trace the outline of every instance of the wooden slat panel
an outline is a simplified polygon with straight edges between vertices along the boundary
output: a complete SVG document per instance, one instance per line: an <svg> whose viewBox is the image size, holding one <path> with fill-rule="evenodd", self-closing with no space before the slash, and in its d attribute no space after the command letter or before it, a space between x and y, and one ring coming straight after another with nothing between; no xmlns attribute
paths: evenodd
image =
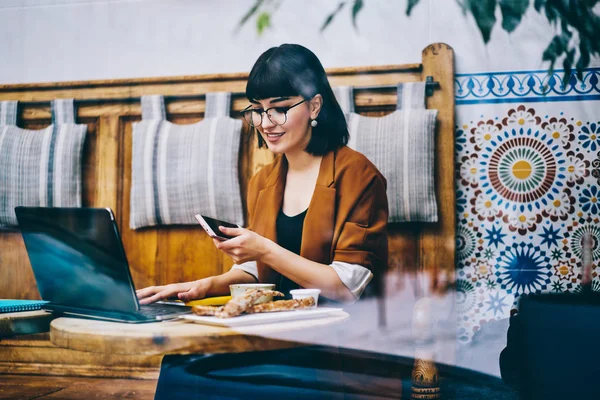
<svg viewBox="0 0 600 400"><path fill-rule="evenodd" d="M185 227L171 227L160 230L159 247L157 255L159 264L163 266L160 283L184 282L223 273L223 259L221 254L215 247L210 237L198 226Z"/></svg>
<svg viewBox="0 0 600 400"><path fill-rule="evenodd" d="M132 147L132 119L123 120L122 129L119 135L122 139L121 142L122 165L121 174L119 178L122 182L122 201L119 208L115 210L116 218L119 222L119 228L124 246L130 266L132 278L137 288L154 285L160 281L160 268L165 266L158 262L158 252L159 234L158 230L151 228L143 229L135 231L129 229L131 177Z"/></svg>
<svg viewBox="0 0 600 400"><path fill-rule="evenodd" d="M86 139L84 144L81 168L82 178L82 206L88 206L97 203L97 197L100 193L106 191L98 186L98 179L97 174L101 173L98 164L100 163L104 164L103 158L99 152L103 148L98 146L98 139L97 134L99 119L95 117L90 117L83 119L77 119L78 123L87 125Z"/></svg>
<svg viewBox="0 0 600 400"><path fill-rule="evenodd" d="M420 228L414 224L391 224L388 228L389 266L390 270L394 272L414 271L418 268L419 262L419 236Z"/></svg>
<svg viewBox="0 0 600 400"><path fill-rule="evenodd" d="M417 269L419 262L419 241L420 224L414 224L396 223L394 224L388 224L388 236L389 258L388 262L390 271L396 272L413 271ZM381 106L375 111L371 111L370 108L357 108L356 111L365 116L372 117L381 117L390 113L396 109L396 97L394 94L393 105L388 106L384 111Z"/></svg>
<svg viewBox="0 0 600 400"><path fill-rule="evenodd" d="M97 134L95 138L95 145L93 149L87 148L84 154L89 155L89 158L85 158L86 172L86 176L84 180L86 187L85 204L92 207L109 207L114 210L119 209L120 197L120 178L119 174L120 166L120 140L119 134L121 131L119 116L101 116L98 121L98 125ZM89 135L85 146L90 146L91 138Z"/></svg>
<svg viewBox="0 0 600 400"><path fill-rule="evenodd" d="M154 379L158 377L162 355L131 355L87 352L81 352L58 347L50 342L48 333L43 333L12 338L3 338L0 343L0 382L5 382L7 374L63 375L78 376L110 377L144 379ZM2 388L0 383L0 399ZM39 381L38 378L31 381Z"/></svg>
<svg viewBox="0 0 600 400"><path fill-rule="evenodd" d="M33 273L20 231L0 230L0 298L29 299L40 299Z"/></svg>
<svg viewBox="0 0 600 400"><path fill-rule="evenodd" d="M433 76L440 84L441 90L437 90L427 101L428 108L439 109L438 119L437 117L435 170L436 192L440 218L438 223L431 226L424 224L421 232L420 247L421 269L433 272L434 278L437 276L436 271L442 270L451 274L455 266L455 231L456 221L455 212L456 202L454 177L455 173L454 162L454 56L452 48L444 44L433 44L423 50L423 76Z"/></svg>
<svg viewBox="0 0 600 400"><path fill-rule="evenodd" d="M144 85L73 87L62 89L48 89L40 90L36 88L26 91L17 91L11 90L9 85L5 90L0 91L0 100L18 100L22 102L38 102L49 101L56 98L73 98L81 100L94 99L105 100L139 98L144 95L162 94L166 96L192 96L212 92L225 91L243 93L245 89L246 80L232 80L230 81L215 81L172 84L166 83L156 83ZM342 85L366 86L377 85L388 85L397 83L400 75L403 81L417 81L421 79L419 71L406 74L393 73L389 74L358 74L333 76L330 81L333 86Z"/></svg>
<svg viewBox="0 0 600 400"><path fill-rule="evenodd" d="M83 118L94 118L102 116L106 116L117 115L121 117L141 117L141 108L139 104L130 104L118 102L109 104L102 103L90 104L83 104L78 106L78 116L79 120ZM357 110L366 108L376 110L382 107L395 107L396 101L396 95L394 91L378 92L368 91L363 91L355 93L355 106ZM205 100L178 100L166 102L166 108L169 118L197 116L198 120L204 115L205 107ZM26 121L50 120L51 115L49 106L36 105L29 107L21 111L21 120ZM232 117L237 118L239 116L238 112L245 108L250 103L245 99L240 98L232 100Z"/></svg>
<svg viewBox="0 0 600 400"><path fill-rule="evenodd" d="M72 87L93 87L139 85L158 83L168 83L172 84L183 83L187 84L195 82L216 81L247 80L248 72L242 72L240 73L215 74L163 77L155 77L85 81L46 82L17 84L0 85L0 91L27 91L40 88L49 89L64 89ZM395 73L406 74L420 71L423 66L419 63L412 64L368 66L346 67L326 69L329 76L344 75L355 75L368 73L373 74L390 74Z"/></svg>
<svg viewBox="0 0 600 400"><path fill-rule="evenodd" d="M86 378L69 376L61 377L45 377L10 375L4 375L0 383L0 399L22 400L40 399L47 400L53 399L57 400L94 399L120 399L145 400L153 398L156 388L158 373L157 371L153 377L146 380L128 379L110 379ZM56 375L54 368L49 368L45 365L40 365L37 370L30 371L31 375L42 371L48 375ZM93 372L94 365L87 366Z"/></svg>
<svg viewBox="0 0 600 400"><path fill-rule="evenodd" d="M40 297L23 240L20 231L16 229L10 229L0 228L0 298L29 299L40 299ZM50 122L50 118L23 124L23 128L30 129L44 129Z"/></svg>

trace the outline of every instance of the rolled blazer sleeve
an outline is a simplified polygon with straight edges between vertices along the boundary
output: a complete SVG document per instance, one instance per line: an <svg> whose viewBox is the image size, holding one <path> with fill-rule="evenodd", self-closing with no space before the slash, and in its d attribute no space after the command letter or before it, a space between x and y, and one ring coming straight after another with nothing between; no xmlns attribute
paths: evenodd
<svg viewBox="0 0 600 400"><path fill-rule="evenodd" d="M386 182L382 175L376 174L361 192L356 203L349 213L343 225L334 251L333 260L353 264L358 264L372 271L382 271L387 268L388 258L387 224L388 216L388 205L386 191Z"/></svg>

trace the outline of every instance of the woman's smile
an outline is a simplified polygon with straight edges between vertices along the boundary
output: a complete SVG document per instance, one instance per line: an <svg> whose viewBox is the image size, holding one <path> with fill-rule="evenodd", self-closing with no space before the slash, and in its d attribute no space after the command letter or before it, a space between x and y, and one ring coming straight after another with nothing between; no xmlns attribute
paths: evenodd
<svg viewBox="0 0 600 400"><path fill-rule="evenodd" d="M282 136L286 133L284 132L280 132L282 133L266 133L267 137L270 138L277 138Z"/></svg>
<svg viewBox="0 0 600 400"><path fill-rule="evenodd" d="M263 132L263 136L266 141L270 144L274 144L278 143L285 134L287 132L271 132L269 133Z"/></svg>

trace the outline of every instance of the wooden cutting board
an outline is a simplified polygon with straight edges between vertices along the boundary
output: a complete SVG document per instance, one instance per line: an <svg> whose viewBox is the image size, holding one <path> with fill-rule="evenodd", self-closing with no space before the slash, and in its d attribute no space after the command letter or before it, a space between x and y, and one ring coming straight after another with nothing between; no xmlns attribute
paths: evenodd
<svg viewBox="0 0 600 400"><path fill-rule="evenodd" d="M74 318L58 318L52 321L50 329L50 340L54 345L75 350L98 353L140 355L207 353L222 353L267 350L294 347L303 344L262 336L278 332L307 329L318 326L341 322L350 316L344 311L338 311L325 318L258 325L235 328L231 328L205 325L183 320L177 320L140 324L131 324Z"/></svg>

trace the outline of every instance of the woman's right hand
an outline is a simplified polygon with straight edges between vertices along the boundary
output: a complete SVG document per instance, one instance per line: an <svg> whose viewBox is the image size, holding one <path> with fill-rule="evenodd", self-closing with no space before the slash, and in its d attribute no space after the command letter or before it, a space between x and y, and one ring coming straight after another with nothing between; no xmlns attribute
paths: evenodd
<svg viewBox="0 0 600 400"><path fill-rule="evenodd" d="M170 297L176 297L180 300L185 302L206 297L212 283L212 277L211 277L189 282L179 283L160 286L153 286L141 289L136 291L137 296L140 304L144 305L169 298Z"/></svg>

